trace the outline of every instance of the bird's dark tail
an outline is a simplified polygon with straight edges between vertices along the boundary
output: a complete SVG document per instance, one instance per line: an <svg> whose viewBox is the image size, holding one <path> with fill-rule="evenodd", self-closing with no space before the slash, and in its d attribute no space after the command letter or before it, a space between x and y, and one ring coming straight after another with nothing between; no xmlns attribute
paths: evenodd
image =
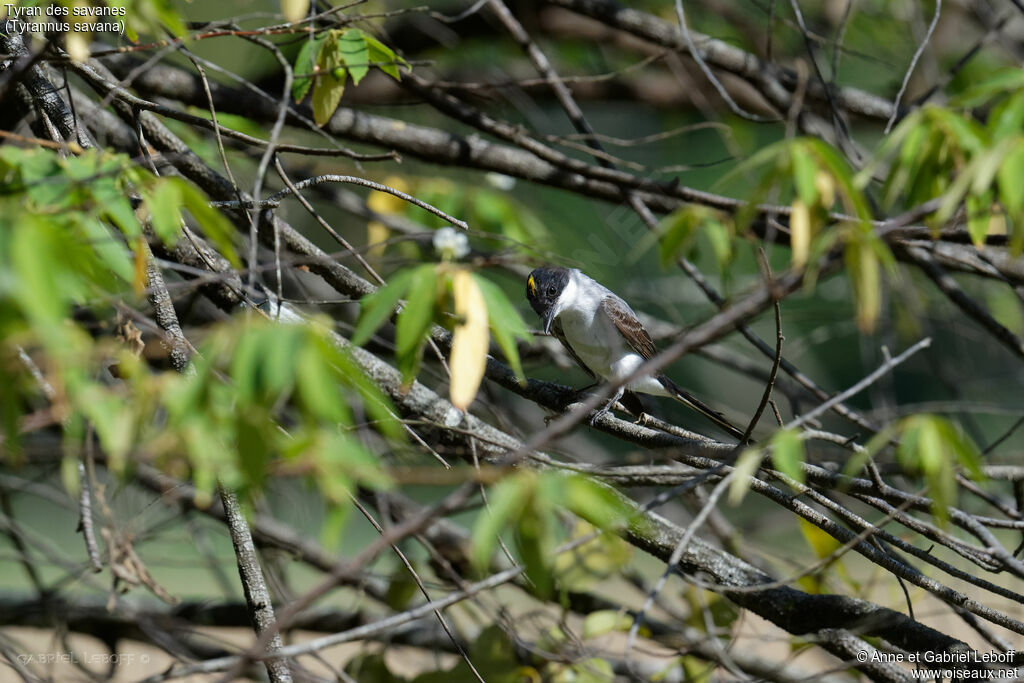
<svg viewBox="0 0 1024 683"><path fill-rule="evenodd" d="M743 440L744 432L733 425L719 412L715 410L680 387L667 377L659 374L658 380L669 392L673 393L675 398L703 415L731 436L739 440Z"/></svg>

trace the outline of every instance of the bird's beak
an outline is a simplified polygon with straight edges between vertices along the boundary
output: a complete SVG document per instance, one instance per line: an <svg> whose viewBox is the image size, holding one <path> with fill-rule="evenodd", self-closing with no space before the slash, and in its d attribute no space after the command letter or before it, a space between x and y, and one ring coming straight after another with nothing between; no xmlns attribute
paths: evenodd
<svg viewBox="0 0 1024 683"><path fill-rule="evenodd" d="M555 308L553 305L548 311L545 317L544 322L544 326L543 330L545 334L550 334L550 328L552 324L555 317Z"/></svg>

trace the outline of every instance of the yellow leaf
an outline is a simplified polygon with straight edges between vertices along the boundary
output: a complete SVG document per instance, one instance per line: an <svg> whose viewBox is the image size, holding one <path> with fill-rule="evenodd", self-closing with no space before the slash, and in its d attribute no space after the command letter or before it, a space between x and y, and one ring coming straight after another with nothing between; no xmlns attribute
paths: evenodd
<svg viewBox="0 0 1024 683"><path fill-rule="evenodd" d="M790 239L792 254L792 266L801 267L806 263L809 253L811 238L811 218L810 209L803 201L796 199L791 206L790 227Z"/></svg>
<svg viewBox="0 0 1024 683"><path fill-rule="evenodd" d="M807 543L814 552L816 556L820 559L830 556L840 548L842 544L826 532L802 518L798 518L799 527L802 534Z"/></svg>
<svg viewBox="0 0 1024 683"><path fill-rule="evenodd" d="M762 451L756 448L750 448L742 452L734 466L735 470L729 487L728 500L732 505L738 505L746 495L750 485L750 479L758 470L763 457Z"/></svg>
<svg viewBox="0 0 1024 683"><path fill-rule="evenodd" d="M878 256L866 240L847 246L847 265L853 285L856 299L858 328L863 332L867 333L872 331L881 309L881 274Z"/></svg>
<svg viewBox="0 0 1024 683"><path fill-rule="evenodd" d="M831 208L835 200L835 183L831 175L825 171L819 169L815 175L814 182L815 187L819 193L821 206L827 209Z"/></svg>
<svg viewBox="0 0 1024 683"><path fill-rule="evenodd" d="M317 57L316 71L320 74L314 80L312 99L312 106L315 125L322 127L330 120L337 108L344 91L345 85L348 75L344 65L344 58L339 51L337 41L332 39L335 32L331 32L328 36L328 41L321 50Z"/></svg>
<svg viewBox="0 0 1024 683"><path fill-rule="evenodd" d="M404 200L389 193L374 190L369 195L367 199L367 205L369 209L377 213L389 215L403 213L406 203ZM407 182L401 176L388 176L383 182L383 184L401 192L408 193L410 188Z"/></svg>
<svg viewBox="0 0 1024 683"><path fill-rule="evenodd" d="M91 32L71 31L66 34L65 41L65 46L69 55L74 62L81 63L87 61L90 56L90 50L89 45L91 38Z"/></svg>
<svg viewBox="0 0 1024 683"><path fill-rule="evenodd" d="M489 341L488 316L484 297L469 271L460 269L453 273L452 284L455 314L463 321L454 329L450 363L451 376L450 389L450 398L453 405L460 410L466 410L475 397L485 370Z"/></svg>
<svg viewBox="0 0 1024 683"><path fill-rule="evenodd" d="M281 6L282 12L287 22L292 23L302 21L306 16L310 6L310 0L281 0Z"/></svg>
<svg viewBox="0 0 1024 683"><path fill-rule="evenodd" d="M367 224L367 243L369 247L367 254L370 258L378 260L383 256L386 244L384 244L390 236L390 231L387 226L379 221L369 221Z"/></svg>
<svg viewBox="0 0 1024 683"><path fill-rule="evenodd" d="M148 284L147 261L148 256L144 237L140 235L137 242L135 250L133 288L136 294L140 295L145 291Z"/></svg>

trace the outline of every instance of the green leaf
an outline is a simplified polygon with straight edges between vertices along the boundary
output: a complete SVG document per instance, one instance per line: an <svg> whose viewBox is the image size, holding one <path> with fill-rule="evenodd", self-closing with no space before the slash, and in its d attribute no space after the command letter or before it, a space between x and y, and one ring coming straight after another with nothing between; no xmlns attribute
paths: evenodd
<svg viewBox="0 0 1024 683"><path fill-rule="evenodd" d="M242 335L230 359L230 373L235 383L238 399L243 405L256 402L259 398L260 386L260 377L262 373L265 335L256 332Z"/></svg>
<svg viewBox="0 0 1024 683"><path fill-rule="evenodd" d="M695 209L689 206L685 206L675 211L663 220L660 226L662 234L659 251L661 263L664 267L673 262L681 252L688 253L695 238L696 228L699 220Z"/></svg>
<svg viewBox="0 0 1024 683"><path fill-rule="evenodd" d="M734 467L733 477L729 487L728 498L731 505L738 505L742 500L750 488L750 479L760 467L763 455L759 448L747 448L738 458Z"/></svg>
<svg viewBox="0 0 1024 683"><path fill-rule="evenodd" d="M81 216L77 222L82 229L87 239L102 262L106 266L124 282L132 282L134 278L134 266L129 251L120 239L115 239L108 227L99 221L89 216Z"/></svg>
<svg viewBox="0 0 1024 683"><path fill-rule="evenodd" d="M628 630L632 620L628 615L621 611L608 609L595 611L588 614L584 619L581 636L585 639L599 637L617 631L623 630L622 625Z"/></svg>
<svg viewBox="0 0 1024 683"><path fill-rule="evenodd" d="M313 88L312 105L315 123L322 127L330 120L336 110L344 91L347 72L344 68L344 61L338 47L338 42L334 37L337 33L332 31L324 46L320 51L316 61L319 67L319 74L316 78Z"/></svg>
<svg viewBox="0 0 1024 683"><path fill-rule="evenodd" d="M805 481L802 466L805 460L804 445L797 432L791 429L784 429L777 432L771 440L771 455L774 466L785 475L801 484Z"/></svg>
<svg viewBox="0 0 1024 683"><path fill-rule="evenodd" d="M613 489L583 476L574 475L566 477L560 488L561 495L552 497L580 518L601 529L609 529L625 521L631 513L630 509L624 505Z"/></svg>
<svg viewBox="0 0 1024 683"><path fill-rule="evenodd" d="M1024 90L1013 95L990 115L989 126L993 142L998 142L1012 136L1019 135L1024 128Z"/></svg>
<svg viewBox="0 0 1024 683"><path fill-rule="evenodd" d="M408 289L408 298L396 322L396 354L403 369L403 377L408 380L415 376L418 363L419 352L424 344L434 318L437 301L437 273L434 265L423 265L415 270Z"/></svg>
<svg viewBox="0 0 1024 683"><path fill-rule="evenodd" d="M935 422L939 437L943 444L949 447L956 462L966 469L971 478L983 481L986 477L982 469L982 456L976 444L953 423L947 419L935 417Z"/></svg>
<svg viewBox="0 0 1024 683"><path fill-rule="evenodd" d="M724 274L734 255L733 248L733 236L730 227L719 221L709 217L703 224L701 233L710 243L720 270Z"/></svg>
<svg viewBox="0 0 1024 683"><path fill-rule="evenodd" d="M488 311L490 328L496 342L508 361L520 382L526 382L517 347L516 340L530 341L532 337L529 328L517 310L498 286L482 276L474 275L474 278L484 297Z"/></svg>
<svg viewBox="0 0 1024 683"><path fill-rule="evenodd" d="M1024 228L1024 138L1018 138L1007 151L1002 164L997 172L997 178L1000 200L1015 225Z"/></svg>
<svg viewBox="0 0 1024 683"><path fill-rule="evenodd" d="M1008 288L994 286L986 288L985 305L997 321L1016 335L1024 334L1024 307L1021 306L1021 302L1016 293Z"/></svg>
<svg viewBox="0 0 1024 683"><path fill-rule="evenodd" d="M808 206L815 206L818 202L818 193L815 183L815 176L817 172L817 165L811 155L803 145L795 141L790 148L790 154L794 183L799 198Z"/></svg>
<svg viewBox="0 0 1024 683"><path fill-rule="evenodd" d="M180 209L182 202L180 187L179 183L169 179L157 179L149 192L144 194L145 203L149 213L150 222L157 236L167 244L174 244L181 229L181 218Z"/></svg>
<svg viewBox="0 0 1024 683"><path fill-rule="evenodd" d="M60 278L61 271L66 262L60 249L63 230L41 217L24 216L15 230L9 246L11 263L16 285L15 300L19 301L26 317L32 320L56 323L63 320L69 300L85 293L77 277Z"/></svg>
<svg viewBox="0 0 1024 683"><path fill-rule="evenodd" d="M1007 67L993 72L991 77L973 84L966 90L958 95L953 101L955 106L974 107L983 104L994 96L1010 91L1018 90L1024 86L1024 71L1015 67Z"/></svg>
<svg viewBox="0 0 1024 683"><path fill-rule="evenodd" d="M975 445L947 420L934 415L921 414L908 417L901 422L902 433L896 457L905 471L923 474L933 501L932 513L943 526L948 518L948 507L954 502L956 493L955 465L962 465L975 477L984 478L980 466L980 455Z"/></svg>
<svg viewBox="0 0 1024 683"><path fill-rule="evenodd" d="M838 186L840 194L854 214L863 221L868 221L872 218L871 210L866 198L858 185L854 172L844 157L833 147L821 140L812 138L804 141L817 158L820 165L828 173Z"/></svg>
<svg viewBox="0 0 1024 683"><path fill-rule="evenodd" d="M854 293L857 313L856 317L858 326L863 331L868 332L873 329L881 310L882 287L880 262L878 254L871 242L873 238L868 234L860 234L847 243L844 254Z"/></svg>
<svg viewBox="0 0 1024 683"><path fill-rule="evenodd" d="M524 568L524 574L532 582L535 594L542 598L548 598L552 593L554 584L551 565L548 560L551 555L553 544L549 510L540 509L540 504L527 506L519 516L516 537L516 546L519 551Z"/></svg>
<svg viewBox="0 0 1024 683"><path fill-rule="evenodd" d="M234 267L241 268L241 262L237 253L234 240L237 234L229 220L220 210L210 206L208 197L194 185L182 179L177 179L179 183L179 189L184 206L192 216L197 224L218 250Z"/></svg>
<svg viewBox="0 0 1024 683"><path fill-rule="evenodd" d="M141 233L140 225L128 199L112 184L109 188L105 186L94 189L94 198L103 208L103 216L115 226L128 238L138 237Z"/></svg>
<svg viewBox="0 0 1024 683"><path fill-rule="evenodd" d="M338 39L338 50L352 79L354 85L357 85L368 72L370 59L368 46L363 33L359 28L353 28L345 31Z"/></svg>
<svg viewBox="0 0 1024 683"><path fill-rule="evenodd" d="M338 504L330 504L329 502L327 513L323 522L320 534L320 542L327 550L336 550L339 546L342 534L348 521L350 506Z"/></svg>
<svg viewBox="0 0 1024 683"><path fill-rule="evenodd" d="M104 449L111 460L113 470L119 470L132 445L135 431L133 413L123 400L96 385L92 385L84 392L75 398L80 407L93 424Z"/></svg>
<svg viewBox="0 0 1024 683"><path fill-rule="evenodd" d="M968 232L974 244L979 247L984 245L992 217L991 206L993 194L990 190L980 195L969 195L965 201L967 216Z"/></svg>
<svg viewBox="0 0 1024 683"><path fill-rule="evenodd" d="M377 430L389 438L397 440L405 434L402 423L397 419L392 403L379 386L368 377L356 363L347 349L338 346L324 334L318 336L317 342L322 357L339 372L345 383L359 392L364 407L373 421Z"/></svg>
<svg viewBox="0 0 1024 683"><path fill-rule="evenodd" d="M419 589L406 566L396 566L392 572L388 581L388 586L384 601L394 611L403 611L417 594Z"/></svg>
<svg viewBox="0 0 1024 683"><path fill-rule="evenodd" d="M318 36L304 41L294 63L294 77L292 85L292 96L297 105L305 98L313 82L319 55L324 42L324 36Z"/></svg>
<svg viewBox="0 0 1024 683"><path fill-rule="evenodd" d="M297 390L304 406L309 413L328 421L350 423L352 419L344 401L340 400L338 384L315 346L306 344L300 351L296 363L296 372Z"/></svg>
<svg viewBox="0 0 1024 683"><path fill-rule="evenodd" d="M537 475L527 470L504 479L490 489L488 496L488 505L478 516L473 528L471 558L474 565L478 570L483 571L489 566L491 557L497 545L500 532L507 526L517 520L520 513L530 502Z"/></svg>
<svg viewBox="0 0 1024 683"><path fill-rule="evenodd" d="M360 315L351 340L354 345L361 346L366 343L381 326L392 317L399 300L405 295L416 269L409 269L392 274L386 284L362 299Z"/></svg>
<svg viewBox="0 0 1024 683"><path fill-rule="evenodd" d="M396 80L400 80L399 64L407 66L409 65L402 57L396 55L393 50L369 34L363 33L365 43L368 49L368 61L372 62L382 71Z"/></svg>

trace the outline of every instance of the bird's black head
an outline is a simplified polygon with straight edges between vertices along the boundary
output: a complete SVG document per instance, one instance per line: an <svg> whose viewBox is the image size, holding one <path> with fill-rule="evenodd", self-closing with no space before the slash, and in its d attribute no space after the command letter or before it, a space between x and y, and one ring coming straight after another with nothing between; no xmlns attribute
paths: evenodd
<svg viewBox="0 0 1024 683"><path fill-rule="evenodd" d="M557 300L569 281L570 270L560 267L542 267L533 270L527 280L526 295L531 306L544 322L544 332L548 333L556 312L555 307Z"/></svg>

